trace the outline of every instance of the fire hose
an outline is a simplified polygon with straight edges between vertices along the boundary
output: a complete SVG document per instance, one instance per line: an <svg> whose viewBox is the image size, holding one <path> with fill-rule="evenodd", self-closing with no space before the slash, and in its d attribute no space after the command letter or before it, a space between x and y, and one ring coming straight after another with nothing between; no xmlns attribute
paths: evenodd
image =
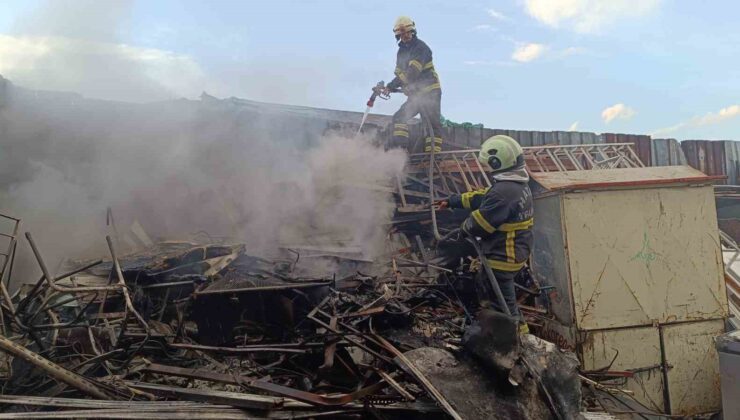
<svg viewBox="0 0 740 420"><path fill-rule="evenodd" d="M511 313L507 305L497 280L480 246L478 238L466 236L464 239L472 245L476 252L481 265L485 271L489 284L491 290L493 290L495 297L503 311L507 315L511 316ZM455 229L439 239L439 242L449 241L453 236L461 234L461 229Z"/></svg>

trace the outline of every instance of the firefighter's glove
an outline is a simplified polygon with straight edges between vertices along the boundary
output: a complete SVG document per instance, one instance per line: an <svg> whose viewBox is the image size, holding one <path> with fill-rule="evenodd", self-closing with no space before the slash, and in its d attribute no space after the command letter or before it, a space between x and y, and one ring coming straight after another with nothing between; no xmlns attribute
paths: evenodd
<svg viewBox="0 0 740 420"><path fill-rule="evenodd" d="M449 208L449 200L445 199L443 200L439 200L434 202L433 205L434 206L436 210L444 210Z"/></svg>

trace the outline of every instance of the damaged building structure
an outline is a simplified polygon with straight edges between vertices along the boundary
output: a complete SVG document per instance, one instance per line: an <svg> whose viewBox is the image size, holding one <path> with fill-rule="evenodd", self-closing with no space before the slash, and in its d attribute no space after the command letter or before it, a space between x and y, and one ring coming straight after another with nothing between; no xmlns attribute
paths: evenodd
<svg viewBox="0 0 740 420"><path fill-rule="evenodd" d="M65 253L65 243L39 240L43 235L1 204L0 286L0 418L471 418L525 419L707 417L724 409L725 420L740 412L728 396L737 394L740 384L722 371L738 368L737 335L724 332L740 327L740 277L732 270L740 256L736 207L740 148L736 142L683 141L617 134L496 130L468 124L447 124L443 151L431 157L423 152L420 123L410 124L411 142L403 173L387 177L387 183L350 181L351 188L390 199L390 219L378 227L384 234L384 250L371 254L358 243L310 229L311 243L282 243L267 255L254 245L258 237L237 238L206 231L170 239L157 214L124 223L115 205L88 224L105 225L96 245L97 257L66 254L62 265L47 256ZM26 90L0 78L0 145L39 142L41 147L65 137L96 138L126 125L125 136L179 136L186 132L224 142L255 130L268 139L290 138L307 150L328 136L354 137L362 115L358 113L210 97L148 104L127 104L87 99L74 94ZM533 334L522 335L497 313L479 308L475 272L481 268L474 257L449 257L445 236L465 218L459 210L437 211L430 203L447 195L489 187L490 179L474 157L480 142L495 134L509 134L523 145L535 201L535 246L527 274L517 279L518 301ZM361 139L382 147L388 135L389 116L369 115ZM238 225L240 214L216 195L199 195L216 217ZM23 175L7 155L0 157L0 172L6 185ZM349 181L337 178L328 195L336 198ZM146 126L157 119L170 119L171 127ZM324 222L307 217L296 222L323 227ZM124 122L129 118L139 122L131 129Z"/></svg>

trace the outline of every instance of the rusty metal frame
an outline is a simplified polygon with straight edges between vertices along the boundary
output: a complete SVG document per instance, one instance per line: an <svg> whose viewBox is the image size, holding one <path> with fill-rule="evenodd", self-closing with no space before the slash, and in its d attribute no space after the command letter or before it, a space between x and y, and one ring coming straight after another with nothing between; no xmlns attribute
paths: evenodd
<svg viewBox="0 0 740 420"><path fill-rule="evenodd" d="M306 317L315 322L333 333L342 336L348 342L356 346L378 358L388 363L393 362L390 358L371 348L361 341L352 337L360 337L370 342L373 342L377 347L383 348L382 344L370 336L339 320L338 318L334 317L337 321L335 326L332 326L331 319L334 316L320 309L328 303L332 296L330 294L320 302ZM329 322L320 319L318 315L328 318ZM349 332L340 331L339 326L343 327Z"/></svg>
<svg viewBox="0 0 740 420"><path fill-rule="evenodd" d="M634 150L634 143L606 143L602 144L564 145L553 145L522 147L529 171L542 172L561 172L573 170L611 169L620 168L640 168L645 166Z"/></svg>
<svg viewBox="0 0 740 420"><path fill-rule="evenodd" d="M728 301L728 309L734 317L728 321L739 327L740 327L740 296L740 273L737 273L732 267L734 263L740 260L740 246L726 233L720 230L720 244L729 251L733 253L728 263L724 264L725 270L725 278Z"/></svg>
<svg viewBox="0 0 740 420"><path fill-rule="evenodd" d="M9 242L7 251L0 254L3 258L2 268L0 268L0 291L3 301L8 307L13 314L15 311L8 289L16 252L18 232L20 228L21 220L17 218L3 214L0 214L0 218L4 219L11 220L14 225L10 234L0 232L0 236L9 238ZM4 332L4 326L2 330Z"/></svg>

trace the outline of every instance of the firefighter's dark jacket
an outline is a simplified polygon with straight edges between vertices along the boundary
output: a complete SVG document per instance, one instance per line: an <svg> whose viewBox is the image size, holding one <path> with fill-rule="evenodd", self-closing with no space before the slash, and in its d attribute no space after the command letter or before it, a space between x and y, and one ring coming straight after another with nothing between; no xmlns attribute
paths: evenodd
<svg viewBox="0 0 740 420"><path fill-rule="evenodd" d="M396 89L402 86L407 94L419 94L441 89L439 78L435 70L432 58L432 51L425 43L414 36L408 43L400 43L397 55L397 60L395 72L396 77L387 85L390 89Z"/></svg>
<svg viewBox="0 0 740 420"><path fill-rule="evenodd" d="M449 205L453 208L463 208L471 210L471 215L464 221L462 229L468 234L480 237L482 248L491 267L496 270L513 272L518 271L523 267L530 255L533 241L532 227L534 222L533 215L534 211L532 194L526 182L494 179L492 187L449 197Z"/></svg>

